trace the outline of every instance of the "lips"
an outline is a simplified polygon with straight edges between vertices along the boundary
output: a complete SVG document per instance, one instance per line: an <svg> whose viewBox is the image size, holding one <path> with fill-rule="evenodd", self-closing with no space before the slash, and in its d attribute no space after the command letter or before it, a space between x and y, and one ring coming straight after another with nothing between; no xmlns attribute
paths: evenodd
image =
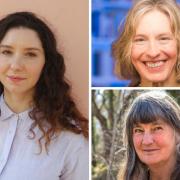
<svg viewBox="0 0 180 180"><path fill-rule="evenodd" d="M149 154L151 154L155 152L155 153L161 149L143 149L143 152Z"/></svg>
<svg viewBox="0 0 180 180"><path fill-rule="evenodd" d="M8 76L7 76L9 80L13 81L14 82L19 82L26 79L26 78L18 76L10 75Z"/></svg>

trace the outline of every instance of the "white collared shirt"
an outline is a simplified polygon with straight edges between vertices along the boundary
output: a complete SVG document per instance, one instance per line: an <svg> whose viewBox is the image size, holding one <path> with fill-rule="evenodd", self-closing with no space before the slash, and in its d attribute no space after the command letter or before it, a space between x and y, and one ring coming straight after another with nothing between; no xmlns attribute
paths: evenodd
<svg viewBox="0 0 180 180"><path fill-rule="evenodd" d="M28 114L30 110L25 111L21 113L17 114L11 111L4 101L3 95L1 95L0 100L0 108L1 112L0 119L0 180L88 180L88 142L82 135L78 135L68 131L62 131L58 137L53 139L48 149L48 153L43 149L42 153L38 155L39 149L38 139L41 135L41 131L36 127L34 130L36 134L35 140L27 137L32 134L28 131L33 121Z"/></svg>

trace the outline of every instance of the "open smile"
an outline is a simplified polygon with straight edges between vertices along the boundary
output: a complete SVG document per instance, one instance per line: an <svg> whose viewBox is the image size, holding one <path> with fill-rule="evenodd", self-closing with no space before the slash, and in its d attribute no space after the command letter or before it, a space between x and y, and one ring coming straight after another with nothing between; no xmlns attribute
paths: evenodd
<svg viewBox="0 0 180 180"><path fill-rule="evenodd" d="M167 60L162 60L158 61L154 61L156 62L152 61L147 61L143 63L149 68L158 68L164 65L165 64Z"/></svg>

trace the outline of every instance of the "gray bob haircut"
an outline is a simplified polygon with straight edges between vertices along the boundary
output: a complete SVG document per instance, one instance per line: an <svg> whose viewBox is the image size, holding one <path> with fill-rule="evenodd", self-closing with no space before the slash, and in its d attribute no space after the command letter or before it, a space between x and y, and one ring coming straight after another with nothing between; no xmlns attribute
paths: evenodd
<svg viewBox="0 0 180 180"><path fill-rule="evenodd" d="M136 153L135 150L133 143L133 127L138 123L142 123L146 124L149 123L154 122L160 119L162 120L174 129L177 134L180 134L180 108L177 102L170 96L166 93L162 91L148 91L150 92L143 93L136 98L135 99L128 112L126 120L126 137L125 139L127 148L126 159L126 164L123 170L121 169L119 174L121 175L120 179L127 180L146 180L148 176L148 168L145 164L141 162ZM180 155L179 148L177 148L177 163L172 175L173 179L174 180L176 180L176 177L180 177ZM177 147L179 147L179 143L178 142Z"/></svg>

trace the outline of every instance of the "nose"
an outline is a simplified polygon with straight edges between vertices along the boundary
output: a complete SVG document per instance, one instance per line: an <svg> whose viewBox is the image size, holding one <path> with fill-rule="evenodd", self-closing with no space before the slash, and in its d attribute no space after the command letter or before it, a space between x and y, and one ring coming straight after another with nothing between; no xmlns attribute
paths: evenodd
<svg viewBox="0 0 180 180"><path fill-rule="evenodd" d="M22 62L21 58L22 57L16 56L11 60L10 64L10 68L15 71L21 70L23 66L23 62Z"/></svg>
<svg viewBox="0 0 180 180"><path fill-rule="evenodd" d="M148 132L144 133L144 135L142 139L142 144L145 145L149 145L153 143L154 142L153 137L153 135Z"/></svg>
<svg viewBox="0 0 180 180"><path fill-rule="evenodd" d="M154 40L150 42L149 41L149 45L147 51L147 56L150 58L155 58L159 56L160 52L160 51L158 43Z"/></svg>

